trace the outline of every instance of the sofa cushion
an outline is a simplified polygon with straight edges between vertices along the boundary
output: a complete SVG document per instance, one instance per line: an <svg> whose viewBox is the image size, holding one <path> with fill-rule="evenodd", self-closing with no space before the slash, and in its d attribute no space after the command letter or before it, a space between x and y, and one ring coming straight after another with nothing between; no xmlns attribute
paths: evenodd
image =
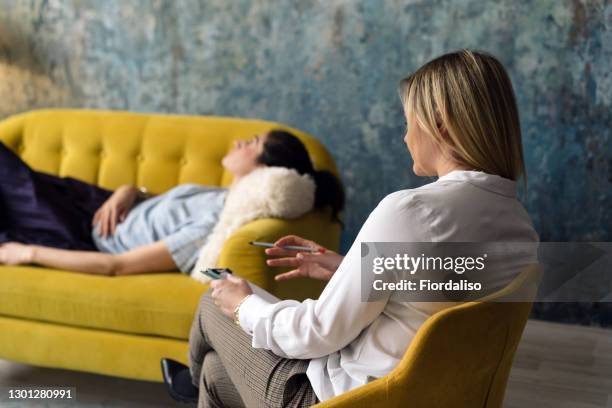
<svg viewBox="0 0 612 408"><path fill-rule="evenodd" d="M0 315L57 323L81 327L96 328L121 332L163 336L187 340L194 314L201 296L209 287L179 273L162 273L114 277L107 277L26 266L0 266Z"/></svg>

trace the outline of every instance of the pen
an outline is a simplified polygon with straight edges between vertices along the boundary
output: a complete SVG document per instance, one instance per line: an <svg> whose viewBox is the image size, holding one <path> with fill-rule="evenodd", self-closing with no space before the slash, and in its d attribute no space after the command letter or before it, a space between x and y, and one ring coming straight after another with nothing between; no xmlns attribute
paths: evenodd
<svg viewBox="0 0 612 408"><path fill-rule="evenodd" d="M319 249L303 246L285 245L287 246L282 246L278 247L281 248L289 250L301 251L314 252L319 252L324 253L325 249L323 248ZM254 241L250 241L249 244L255 246L265 247L268 248L277 247L275 244L271 243Z"/></svg>

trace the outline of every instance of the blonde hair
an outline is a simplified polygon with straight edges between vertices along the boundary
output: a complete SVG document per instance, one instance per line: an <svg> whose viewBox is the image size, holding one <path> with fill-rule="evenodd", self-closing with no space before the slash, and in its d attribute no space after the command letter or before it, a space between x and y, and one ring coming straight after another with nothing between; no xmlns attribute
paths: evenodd
<svg viewBox="0 0 612 408"><path fill-rule="evenodd" d="M427 63L411 75L400 82L400 95L406 111L413 113L417 123L423 130L433 136L436 142L449 148L453 159L457 162L477 170L515 180L522 176L526 177L523 155L519 117L515 97L509 76L501 63L494 57L485 53L465 50L455 52L443 55ZM440 128L445 129L448 137L443 136Z"/></svg>

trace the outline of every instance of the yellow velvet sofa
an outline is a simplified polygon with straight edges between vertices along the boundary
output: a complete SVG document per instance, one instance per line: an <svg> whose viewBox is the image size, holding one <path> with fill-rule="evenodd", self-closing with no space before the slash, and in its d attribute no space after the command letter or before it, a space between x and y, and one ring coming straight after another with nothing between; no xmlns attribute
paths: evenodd
<svg viewBox="0 0 612 408"><path fill-rule="evenodd" d="M32 266L0 266L0 358L41 366L78 370L134 379L161 381L159 362L162 356L186 362L189 330L198 301L207 286L177 272L118 277L103 277ZM14 116L0 122L0 140L36 170L62 176L69 176L113 190L123 184L143 186L157 195L181 183L228 186L232 177L220 164L235 139L245 139L275 127L291 130L303 141L316 167L338 174L333 159L321 143L304 133L273 122L232 118L167 115L85 110L40 110ZM285 234L293 233L308 237L332 249L337 249L341 226L331 222L329 210L314 210L297 220L261 219L243 226L228 239L220 255L219 266L231 268L239 275L283 298L317 297L324 284L306 280L279 282L272 280L275 272L266 266L263 250L246 244L252 240L272 241Z"/></svg>

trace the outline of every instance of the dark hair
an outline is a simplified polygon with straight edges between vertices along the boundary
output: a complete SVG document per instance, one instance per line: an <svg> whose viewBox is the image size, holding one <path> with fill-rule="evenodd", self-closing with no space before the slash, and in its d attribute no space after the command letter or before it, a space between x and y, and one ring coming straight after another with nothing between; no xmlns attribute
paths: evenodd
<svg viewBox="0 0 612 408"><path fill-rule="evenodd" d="M303 143L294 135L287 131L275 129L268 132L263 147L263 151L257 159L258 163L270 166L278 166L296 170L300 174L306 174L311 176L314 180L316 187L314 208L331 207L333 220L341 223L338 217L339 212L344 208L345 198L343 187L337 177L328 171L319 171L315 170L309 155Z"/></svg>

